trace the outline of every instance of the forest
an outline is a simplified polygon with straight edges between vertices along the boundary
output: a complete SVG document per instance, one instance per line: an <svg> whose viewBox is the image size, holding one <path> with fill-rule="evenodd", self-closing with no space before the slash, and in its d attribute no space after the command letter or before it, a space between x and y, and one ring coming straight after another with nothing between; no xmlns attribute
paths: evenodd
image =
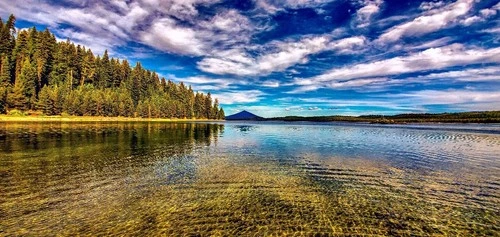
<svg viewBox="0 0 500 237"><path fill-rule="evenodd" d="M362 122L382 124L391 124L414 123L500 123L500 111L479 111L475 112L444 113L436 114L424 113L418 114L414 113L410 114L386 115L372 115L350 116L335 115L333 116L321 116L311 117L293 116L270 118L266 120L291 121L300 121L323 122Z"/></svg>
<svg viewBox="0 0 500 237"><path fill-rule="evenodd" d="M16 31L15 22L15 16L11 15L6 22L0 19L0 113L12 114L17 113L40 113L46 115L59 115L63 114L79 116L89 116L158 118L225 119L224 111L220 106L217 99L213 100L210 93L206 94L194 91L191 87L182 83L178 84L160 77L157 73L146 69L138 62L132 67L128 61L109 57L107 49L102 55L95 55L90 49L73 43L69 40L58 42L55 36L49 30L39 31L34 27L27 30Z"/></svg>

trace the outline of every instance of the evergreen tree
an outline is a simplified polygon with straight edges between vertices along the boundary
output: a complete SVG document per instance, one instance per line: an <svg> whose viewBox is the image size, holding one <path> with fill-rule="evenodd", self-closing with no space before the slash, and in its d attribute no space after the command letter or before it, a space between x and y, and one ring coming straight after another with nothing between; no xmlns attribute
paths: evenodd
<svg viewBox="0 0 500 237"><path fill-rule="evenodd" d="M40 89L44 86L48 84L48 77L52 67L53 53L54 48L56 43L55 37L47 30L39 33L37 40L37 45L36 49L34 53L34 63L36 64L36 68L38 81L38 89Z"/></svg>
<svg viewBox="0 0 500 237"><path fill-rule="evenodd" d="M141 98L141 89L142 73L142 69L141 65L138 61L137 63L133 70L132 70L130 79L129 88L128 88L131 93L131 96L135 106L136 106Z"/></svg>
<svg viewBox="0 0 500 237"><path fill-rule="evenodd" d="M88 51L84 53L84 56L82 60L81 67L81 71L80 86L82 86L87 83L88 84L92 84L95 77L95 59L93 54L91 50L89 49Z"/></svg>
<svg viewBox="0 0 500 237"><path fill-rule="evenodd" d="M225 114L223 109L221 107L219 110L217 119L221 120L225 120Z"/></svg>
<svg viewBox="0 0 500 237"><path fill-rule="evenodd" d="M10 88L10 84L11 76L9 58L5 55L0 62L0 109L0 113L5 113L7 108L7 93L9 92Z"/></svg>
<svg viewBox="0 0 500 237"><path fill-rule="evenodd" d="M23 64L22 68L21 73L18 79L22 81L23 81L25 87L23 93L28 100L28 107L29 109L33 109L35 104L36 104L36 95L37 79L36 70L29 58L26 58Z"/></svg>
<svg viewBox="0 0 500 237"><path fill-rule="evenodd" d="M205 112L205 118L210 119L214 118L213 117L212 112L212 100L211 95L209 92L205 98L205 109L204 114Z"/></svg>
<svg viewBox="0 0 500 237"><path fill-rule="evenodd" d="M30 106L28 96L27 96L29 89L27 89L27 83L26 78L27 80L26 74L30 74L28 73L24 73L24 75L20 75L16 80L13 88L9 93L7 99L7 100L9 107L14 108L20 110L25 110L29 109Z"/></svg>
<svg viewBox="0 0 500 237"><path fill-rule="evenodd" d="M218 116L219 110L219 104L218 99L215 99L214 104L212 108L211 115L212 116L211 119L219 119L219 114Z"/></svg>
<svg viewBox="0 0 500 237"><path fill-rule="evenodd" d="M14 15L10 15L10 16L6 23L4 25L0 17L0 22L2 22L0 29L0 55L11 55L15 45L15 36L16 32L15 23L16 19Z"/></svg>
<svg viewBox="0 0 500 237"><path fill-rule="evenodd" d="M10 61L8 56L3 56L0 60L0 86L4 87L8 87L10 86L11 76L10 65Z"/></svg>

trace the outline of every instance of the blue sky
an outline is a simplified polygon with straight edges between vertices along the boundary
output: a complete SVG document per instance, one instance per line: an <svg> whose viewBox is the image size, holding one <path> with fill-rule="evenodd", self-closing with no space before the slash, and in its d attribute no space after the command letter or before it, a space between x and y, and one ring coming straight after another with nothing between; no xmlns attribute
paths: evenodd
<svg viewBox="0 0 500 237"><path fill-rule="evenodd" d="M40 29L49 28L60 40L68 38L76 43L89 47L96 53L101 53L107 48L114 57L125 58L132 62L141 61L146 68L154 70L167 79L192 85L194 90L211 93L219 99L227 115L245 109L265 117L274 116L299 115L307 116L341 114L347 115L500 110L500 2L487 0L431 1L368 0L248 0L234 1L212 0L113 0L107 1L89 0L85 1L69 0L16 0L12 1L0 1L0 16L5 20L11 12L17 16L19 29L34 26Z"/></svg>

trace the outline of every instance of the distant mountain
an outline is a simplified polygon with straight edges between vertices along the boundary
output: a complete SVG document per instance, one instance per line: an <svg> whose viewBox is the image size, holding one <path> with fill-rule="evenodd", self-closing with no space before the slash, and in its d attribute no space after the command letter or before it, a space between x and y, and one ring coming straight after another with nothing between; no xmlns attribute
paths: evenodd
<svg viewBox="0 0 500 237"><path fill-rule="evenodd" d="M258 116L245 110L238 113L228 116L225 117L226 120L266 120L262 117Z"/></svg>

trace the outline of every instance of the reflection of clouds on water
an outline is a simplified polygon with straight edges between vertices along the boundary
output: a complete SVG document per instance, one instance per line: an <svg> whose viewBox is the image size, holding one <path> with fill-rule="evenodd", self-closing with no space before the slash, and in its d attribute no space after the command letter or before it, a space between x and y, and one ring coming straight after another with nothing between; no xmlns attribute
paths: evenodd
<svg viewBox="0 0 500 237"><path fill-rule="evenodd" d="M488 134L491 129L487 125L481 133L472 133L466 125L462 125L458 128L451 126L442 125L439 130L425 129L425 125L410 127L406 127L402 125L389 127L354 124L341 125L328 123L324 124L297 124L293 123L275 124L260 123L257 130L253 124L233 126L232 132L223 138L222 147L229 152L235 148L242 150L246 149L258 154L263 154L276 157L283 156L302 156L312 153L317 154L324 159L331 157L343 157L353 159L375 160L389 162L401 168L412 169L436 170L437 169L448 170L465 169L470 167L487 169L491 167L498 167L497 156L500 152L500 138L496 133ZM474 131L478 129L477 125L471 125Z"/></svg>
<svg viewBox="0 0 500 237"><path fill-rule="evenodd" d="M239 131L243 133L247 133L251 131L256 129L256 126L244 125L236 125L232 127Z"/></svg>

